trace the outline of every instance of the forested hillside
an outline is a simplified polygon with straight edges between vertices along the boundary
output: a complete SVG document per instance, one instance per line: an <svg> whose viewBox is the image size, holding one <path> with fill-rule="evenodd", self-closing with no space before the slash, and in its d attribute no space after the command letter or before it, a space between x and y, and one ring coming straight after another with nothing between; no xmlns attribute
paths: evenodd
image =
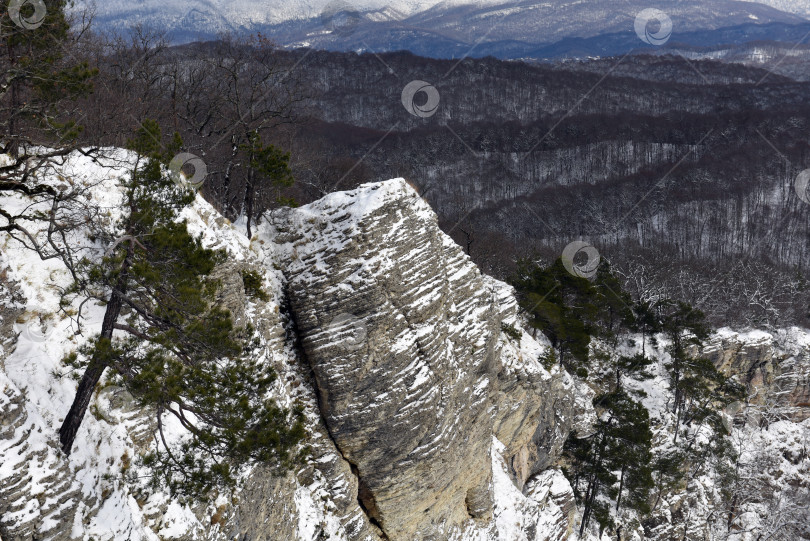
<svg viewBox="0 0 810 541"><path fill-rule="evenodd" d="M189 146L205 157L209 175L204 189L228 216L258 216L282 197L305 203L329 192L396 175L410 179L437 211L443 226L486 271L505 278L519 257L534 252L552 261L569 241L582 237L595 244L642 297L665 292L701 306L714 324L805 324L808 314L795 299L807 299L808 207L796 190L798 175L810 165L810 85L758 67L669 56L635 56L537 66L491 59L431 60L405 53L365 54L275 50L263 37L248 43L233 40L167 48L153 35L115 44L113 55L99 56L101 91L115 105L115 114L89 110L86 138L118 145L118 127L131 128L135 119L147 114L180 131ZM289 192L249 188L251 181L234 174L238 151L256 127L281 149L290 151L289 163L297 183ZM434 87L438 106L419 117L403 107L403 88L415 79Z"/></svg>

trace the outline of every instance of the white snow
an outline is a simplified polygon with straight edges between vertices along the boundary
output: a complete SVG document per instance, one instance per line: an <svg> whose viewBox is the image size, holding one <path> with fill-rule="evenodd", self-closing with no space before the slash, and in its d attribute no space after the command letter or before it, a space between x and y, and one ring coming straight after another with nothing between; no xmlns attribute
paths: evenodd
<svg viewBox="0 0 810 541"><path fill-rule="evenodd" d="M122 479L121 470L125 454L134 464L138 454L131 436L143 426L142 414L126 414L112 407L106 389L98 393L82 423L74 448L67 463L57 449L57 431L73 399L77 382L68 376L61 359L96 334L105 309L92 303L84 306L81 335L74 319L59 311L59 289L69 285L71 278L57 259L43 261L4 234L0 234L0 268L6 268L10 280L16 281L27 300L24 314L18 319L16 330L20 333L13 349L0 356L0 407L9 400L6 393L23 394L27 420L10 441L0 441L0 478L6 478L25 462L30 470L31 480L28 484L32 494L44 490L40 480L51 478L62 463L69 469L73 487L79 490L86 502L97 498L101 506L93 510L81 503L72 535L84 539L111 540L115 539L150 540L179 538L204 529L201 520L189 508L169 499L166 494L153 493L141 508L131 489ZM111 225L116 220L119 200L118 180L126 175L131 156L122 151L107 149L108 159L95 162L78 155L71 156L59 171L65 177L87 186L96 186L92 191L92 204L100 207ZM192 233L200 235L206 247L226 249L233 260L256 258L245 235L224 219L199 196L181 215ZM99 257L107 247L79 238L89 257ZM301 494L312 491L319 492L317 507L328 507L329 502L321 487L299 488ZM2 197L0 203L6 209L19 209L26 202L16 197ZM279 292L277 271L268 269L265 279L274 294ZM39 512L40 504L34 497L19 514L27 516ZM169 438L181 437L182 431L167 418ZM278 398L283 405L290 405L291 396ZM15 518L7 514L3 520Z"/></svg>

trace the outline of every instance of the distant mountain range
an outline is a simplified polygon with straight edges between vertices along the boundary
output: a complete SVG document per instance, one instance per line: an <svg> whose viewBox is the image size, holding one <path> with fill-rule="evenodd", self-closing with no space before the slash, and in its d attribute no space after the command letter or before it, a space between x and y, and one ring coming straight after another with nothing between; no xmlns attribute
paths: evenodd
<svg viewBox="0 0 810 541"><path fill-rule="evenodd" d="M758 3L765 4L780 10L783 11L800 15L810 18L810 3L806 0L756 0Z"/></svg>
<svg viewBox="0 0 810 541"><path fill-rule="evenodd" d="M712 47L762 40L797 43L810 33L810 3L805 0L763 0L759 3L730 0L684 0L660 2L651 13L649 0L606 0L549 2L540 0L525 0L516 2L455 0L440 2L433 0L360 0L351 3L343 0L298 0L266 3L253 0L144 0L136 1L107 0L97 5L95 21L99 28L119 30L137 24L164 29L175 43L214 39L222 32L249 33L262 31L284 47L311 47L330 50L379 52L405 50L421 55L442 58L489 55L501 58L558 59L616 55L638 48L652 48L667 42L693 47ZM644 40L644 30L660 34L660 40ZM648 14L648 23L639 25L640 15Z"/></svg>

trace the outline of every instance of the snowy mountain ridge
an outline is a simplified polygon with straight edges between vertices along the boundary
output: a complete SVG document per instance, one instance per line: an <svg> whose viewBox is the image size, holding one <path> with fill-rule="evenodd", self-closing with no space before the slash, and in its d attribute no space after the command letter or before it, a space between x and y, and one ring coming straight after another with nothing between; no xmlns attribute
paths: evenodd
<svg viewBox="0 0 810 541"><path fill-rule="evenodd" d="M370 50L377 52L405 50L426 56L455 58L473 53L470 48L475 45L474 57L489 54L504 58L533 57L534 50L569 40L596 39L600 42L593 44L604 56L618 46L622 52L644 46L634 31L635 18L650 6L644 0L609 0L597 2L545 2L537 0L523 0L518 2L447 0L402 1L362 0L355 2L327 0L262 3L247 1L195 0L191 2L159 2L152 0L130 3L114 0L95 5L95 23L98 28L124 30L137 24L166 31L175 43L216 39L222 31L240 34L262 32L284 47L308 47L360 52ZM784 4L779 8L760 3L731 0L714 0L710 3L693 0L681 0L656 6L672 20L672 36L698 43L712 42L711 32L719 28L730 28L744 35L750 33L760 40L769 23L790 27L808 22L806 8ZM585 44L574 41L563 45L577 47ZM77 10L88 4L78 3ZM701 35L689 37L695 31Z"/></svg>
<svg viewBox="0 0 810 541"><path fill-rule="evenodd" d="M217 13L234 25L245 26L252 24L275 24L291 20L317 17L332 4L348 9L363 11L391 10L407 16L438 9L442 10L460 6L481 7L499 5L504 9L510 6L517 6L522 2L506 2L499 0L355 0L348 2L336 2L332 0L300 0L282 1L236 0L232 1L218 0L163 1L153 0L141 0L137 2L128 2L121 0L108 0L104 2L94 2L90 0L81 0L76 7L92 6L99 18L115 17L119 18L136 17L141 14L160 12L163 17L180 18L190 13L197 12ZM756 0L749 3L766 5L784 12L804 16L810 15L810 5L800 0ZM566 9L582 2L553 2L554 9ZM663 4L659 9L667 9Z"/></svg>

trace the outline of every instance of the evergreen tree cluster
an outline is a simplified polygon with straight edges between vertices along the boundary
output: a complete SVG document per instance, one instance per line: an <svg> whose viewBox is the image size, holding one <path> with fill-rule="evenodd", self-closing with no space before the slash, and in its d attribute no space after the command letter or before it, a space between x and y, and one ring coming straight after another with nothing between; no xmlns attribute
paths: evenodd
<svg viewBox="0 0 810 541"><path fill-rule="evenodd" d="M526 260L521 261L511 281L529 325L549 338L553 349L540 361L548 368L556 362L588 382L597 392L593 402L598 418L591 434L585 437L569 436L564 448L563 469L570 481L583 512L580 534L595 520L600 530L619 531L628 516L643 520L649 516L668 492L683 486L690 468L700 468L711 456L716 458L729 451L724 438L727 434L718 413L721 408L741 396L741 387L718 371L710 360L700 353L710 331L703 313L686 303L668 299L649 302L635 300L623 289L621 281L605 260L591 280L570 274L558 259L548 266ZM644 392L626 384L630 380L641 381L652 377L649 370L654 360L647 355L647 345L657 346L664 339L669 359L666 365L674 398L670 407L675 422L671 445L656 445L650 413L643 404ZM678 438L701 426L710 426L717 437L708 445L697 445L694 438ZM621 336L633 333L641 337L640 352L631 355L622 354L619 347ZM594 350L596 340L602 347Z"/></svg>
<svg viewBox="0 0 810 541"><path fill-rule="evenodd" d="M80 296L106 304L104 323L100 335L67 359L68 364L84 372L74 404L60 432L65 453L70 451L89 396L107 368L112 372L112 381L129 391L141 407L154 412L157 429L154 449L141 460L150 471L154 487L167 487L173 495L201 500L220 489L234 487L243 468L251 464L271 465L278 472L292 467L303 455L298 445L305 436L302 408L290 410L279 407L271 397L276 374L259 352L260 343L251 327L235 328L229 311L216 303L219 282L210 277L215 268L227 259L225 251L206 249L178 218L179 211L196 197L191 189L176 185L166 167L181 143L177 138L164 148L156 122L145 122L129 145L138 157L129 180L123 183L123 210L115 231L118 237L98 239L112 246L102 259L83 259L76 268L77 280L62 299L67 306ZM246 292L251 298L267 299L258 274L246 272L242 275ZM167 429L167 416L185 431L179 439Z"/></svg>

